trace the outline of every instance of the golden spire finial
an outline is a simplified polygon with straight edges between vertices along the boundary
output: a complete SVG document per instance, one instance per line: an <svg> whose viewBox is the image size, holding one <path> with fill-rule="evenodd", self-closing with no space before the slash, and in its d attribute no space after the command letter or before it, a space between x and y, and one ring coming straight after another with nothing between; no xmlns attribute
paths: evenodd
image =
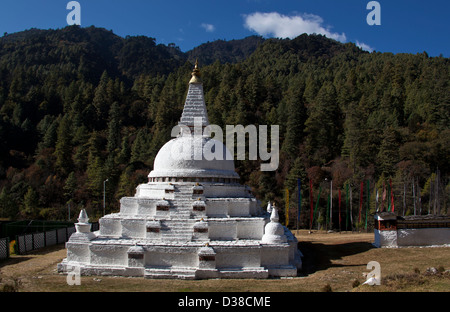
<svg viewBox="0 0 450 312"><path fill-rule="evenodd" d="M198 68L198 59L196 59L195 66L193 71L191 75L192 75L192 77L189 83L200 83L202 82L200 78L201 74L200 75L200 70Z"/></svg>

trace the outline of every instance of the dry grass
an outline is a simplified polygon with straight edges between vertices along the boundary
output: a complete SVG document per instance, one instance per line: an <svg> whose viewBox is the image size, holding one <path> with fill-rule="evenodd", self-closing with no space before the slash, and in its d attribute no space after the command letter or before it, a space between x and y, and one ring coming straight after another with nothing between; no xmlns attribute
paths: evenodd
<svg viewBox="0 0 450 312"><path fill-rule="evenodd" d="M261 280L184 280L151 280L140 278L106 277L81 277L81 285L69 286L66 282L66 276L56 273L56 266L67 254L63 246L54 246L41 251L21 256L13 256L8 260L0 262L0 291L6 284L8 289L23 291L45 291L70 292L74 291L111 292L120 291L131 292L140 291L163 292L305 292L336 291L340 292L351 291L406 291L410 292L435 291L446 292L450 290L450 266L450 248L413 248L377 249L372 246L373 233L333 233L315 232L311 234L301 230L298 234L300 249L304 255L304 268L299 277ZM366 267L369 261L378 261L381 266L381 286L362 285L365 280L365 276L369 271ZM425 271L430 267L440 268L438 274L431 274Z"/></svg>

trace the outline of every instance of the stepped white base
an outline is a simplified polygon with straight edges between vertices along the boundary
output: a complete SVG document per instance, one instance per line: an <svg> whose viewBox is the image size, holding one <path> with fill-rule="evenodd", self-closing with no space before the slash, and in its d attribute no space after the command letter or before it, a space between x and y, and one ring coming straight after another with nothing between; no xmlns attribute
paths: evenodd
<svg viewBox="0 0 450 312"><path fill-rule="evenodd" d="M128 239L95 239L90 242L67 242L67 248L71 251L66 259L58 265L58 272L69 273L77 266L81 275L96 275L131 276L149 278L203 279L216 278L249 278L262 279L270 277L292 277L297 276L297 270L301 268L301 261L298 250L287 244L265 245L257 241L210 241L208 247L214 250L212 256L204 258L200 255L200 249L205 248L204 243L189 242L183 243L161 243L137 241ZM139 245L143 251L141 256L131 256L129 252L130 248Z"/></svg>

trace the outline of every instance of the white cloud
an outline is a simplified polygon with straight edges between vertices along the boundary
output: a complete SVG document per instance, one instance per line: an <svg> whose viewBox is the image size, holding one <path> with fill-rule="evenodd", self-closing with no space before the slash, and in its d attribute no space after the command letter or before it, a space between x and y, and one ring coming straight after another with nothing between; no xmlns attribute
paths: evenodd
<svg viewBox="0 0 450 312"><path fill-rule="evenodd" d="M358 41L356 41L356 45L362 49L369 52L373 52L374 50L375 49L366 44Z"/></svg>
<svg viewBox="0 0 450 312"><path fill-rule="evenodd" d="M343 32L342 34L331 32L330 29L323 26L323 19L319 16L312 14L305 14L289 16L280 14L276 12L266 13L255 12L249 15L245 15L245 22L244 26L250 30L255 32L263 36L268 36L272 35L279 38L294 38L304 33L311 34L322 34L329 38L342 42L346 42L346 36Z"/></svg>
<svg viewBox="0 0 450 312"><path fill-rule="evenodd" d="M203 27L206 31L207 32L214 32L215 30L215 26L211 24L203 23L202 22L201 27Z"/></svg>

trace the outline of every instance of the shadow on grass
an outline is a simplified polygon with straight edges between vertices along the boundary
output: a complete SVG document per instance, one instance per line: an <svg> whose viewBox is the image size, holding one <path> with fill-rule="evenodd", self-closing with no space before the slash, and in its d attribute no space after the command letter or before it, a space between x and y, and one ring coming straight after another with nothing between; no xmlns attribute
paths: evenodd
<svg viewBox="0 0 450 312"><path fill-rule="evenodd" d="M14 257L14 256L8 259L2 260L0 262L0 269L4 268L2 267L7 267L8 265L12 265L25 261L29 260L33 257L20 256L22 257Z"/></svg>
<svg viewBox="0 0 450 312"><path fill-rule="evenodd" d="M347 256L365 252L375 247L371 243L365 242L354 242L334 245L318 243L305 242L301 242L297 245L303 256L303 261L301 275L308 275L321 270L325 270L331 267L352 266L360 266L356 265L340 264L332 263L333 260L339 260Z"/></svg>
<svg viewBox="0 0 450 312"><path fill-rule="evenodd" d="M11 258L5 259L0 261L0 268L15 264L29 260L33 258L33 256L43 255L63 249L65 249L65 244L58 244L56 245L50 246L30 251L24 254L20 255L14 254L9 257Z"/></svg>

